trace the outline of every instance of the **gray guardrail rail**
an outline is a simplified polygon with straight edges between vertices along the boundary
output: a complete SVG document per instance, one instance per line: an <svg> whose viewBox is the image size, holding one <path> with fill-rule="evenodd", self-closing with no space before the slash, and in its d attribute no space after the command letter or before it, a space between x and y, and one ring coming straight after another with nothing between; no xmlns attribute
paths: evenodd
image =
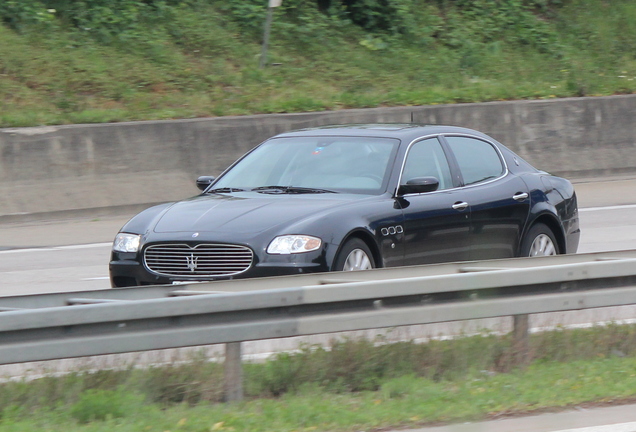
<svg viewBox="0 0 636 432"><path fill-rule="evenodd" d="M235 400L242 398L240 342L294 336L505 316L513 316L515 340L522 356L527 350L528 314L636 304L636 250L523 259L497 260L371 270L362 272L332 273L181 285L169 285L47 294L0 297L0 364L5 364L223 343L226 347L226 399Z"/></svg>

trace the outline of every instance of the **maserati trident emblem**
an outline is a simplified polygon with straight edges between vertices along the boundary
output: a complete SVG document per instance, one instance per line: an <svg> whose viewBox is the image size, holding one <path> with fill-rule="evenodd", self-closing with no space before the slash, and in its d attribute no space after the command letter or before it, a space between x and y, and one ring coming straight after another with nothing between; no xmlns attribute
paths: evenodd
<svg viewBox="0 0 636 432"><path fill-rule="evenodd" d="M188 269L192 272L193 272L197 269L198 257L195 257L193 252L192 254L191 252L190 256L186 256L186 262Z"/></svg>

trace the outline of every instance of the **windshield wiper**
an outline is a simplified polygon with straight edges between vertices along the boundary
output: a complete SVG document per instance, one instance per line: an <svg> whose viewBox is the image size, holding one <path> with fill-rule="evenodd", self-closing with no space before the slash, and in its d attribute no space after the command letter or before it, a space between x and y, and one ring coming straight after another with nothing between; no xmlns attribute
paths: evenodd
<svg viewBox="0 0 636 432"><path fill-rule="evenodd" d="M222 188L212 189L205 192L207 193L226 193L241 192L245 190L243 189L238 188L224 187L226 188Z"/></svg>
<svg viewBox="0 0 636 432"><path fill-rule="evenodd" d="M325 189L313 188L291 186L287 186L272 185L268 186L257 187L250 190L255 191L262 193L280 194L284 193L293 194L318 193L335 193L337 192Z"/></svg>
<svg viewBox="0 0 636 432"><path fill-rule="evenodd" d="M336 193L335 191L324 189L316 188L300 187L290 186L287 190L288 193L299 193L297 194L306 193Z"/></svg>

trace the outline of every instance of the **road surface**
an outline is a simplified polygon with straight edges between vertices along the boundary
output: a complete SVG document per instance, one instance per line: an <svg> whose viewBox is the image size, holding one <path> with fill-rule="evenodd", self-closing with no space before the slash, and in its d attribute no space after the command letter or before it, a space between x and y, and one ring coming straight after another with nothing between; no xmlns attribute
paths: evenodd
<svg viewBox="0 0 636 432"><path fill-rule="evenodd" d="M0 296L8 295L109 288L108 263L112 238L132 214L123 214L116 217L77 218L57 221L0 224ZM582 232L579 252L597 252L636 248L636 178L623 178L576 182ZM580 408L562 413L433 428L418 429L420 432L636 432L636 404L629 406L591 409ZM510 319L480 320L470 323L446 323L428 326L416 326L389 331L388 340L427 338L445 334L465 334L485 328L505 332L510 331ZM0 366L0 376L23 375L27 369L30 374L58 372L66 370L117 367L122 363L121 356L104 356L86 359L76 359L21 365ZM531 318L533 327L546 327L559 324L569 325L595 321L636 318L635 308L619 308L610 310L585 311L574 314L555 314ZM244 343L244 353L253 358L265 356L271 352L293 349L299 345L299 337L279 340ZM175 349L133 355L141 363L173 362L177 357ZM304 343L325 343L334 335L303 338ZM222 347L208 347L209 356L222 356ZM380 333L380 329L354 333L370 336Z"/></svg>
<svg viewBox="0 0 636 432"><path fill-rule="evenodd" d="M563 412L537 415L506 419L492 421L460 424L439 427L405 430L399 432L636 432L636 405L624 405L590 409L576 407Z"/></svg>
<svg viewBox="0 0 636 432"><path fill-rule="evenodd" d="M123 214L117 217L66 220L43 222L0 224L0 296L7 295L109 288L108 273L108 264L111 242L118 230L133 214ZM636 179L576 182L579 198L582 235L579 253L618 250L636 248Z"/></svg>

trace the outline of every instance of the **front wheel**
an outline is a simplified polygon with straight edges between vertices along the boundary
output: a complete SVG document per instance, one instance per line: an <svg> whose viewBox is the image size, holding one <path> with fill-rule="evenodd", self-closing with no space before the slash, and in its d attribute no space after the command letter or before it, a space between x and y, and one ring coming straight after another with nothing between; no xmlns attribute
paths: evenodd
<svg viewBox="0 0 636 432"><path fill-rule="evenodd" d="M359 239L355 238L347 241L342 248L337 257L335 262L334 269L336 271L349 271L366 270L375 268L375 264L372 253L366 243Z"/></svg>
<svg viewBox="0 0 636 432"><path fill-rule="evenodd" d="M559 254L559 248L552 230L546 225L541 223L537 223L529 230L522 243L521 252L520 256L524 257L547 256L551 256Z"/></svg>

